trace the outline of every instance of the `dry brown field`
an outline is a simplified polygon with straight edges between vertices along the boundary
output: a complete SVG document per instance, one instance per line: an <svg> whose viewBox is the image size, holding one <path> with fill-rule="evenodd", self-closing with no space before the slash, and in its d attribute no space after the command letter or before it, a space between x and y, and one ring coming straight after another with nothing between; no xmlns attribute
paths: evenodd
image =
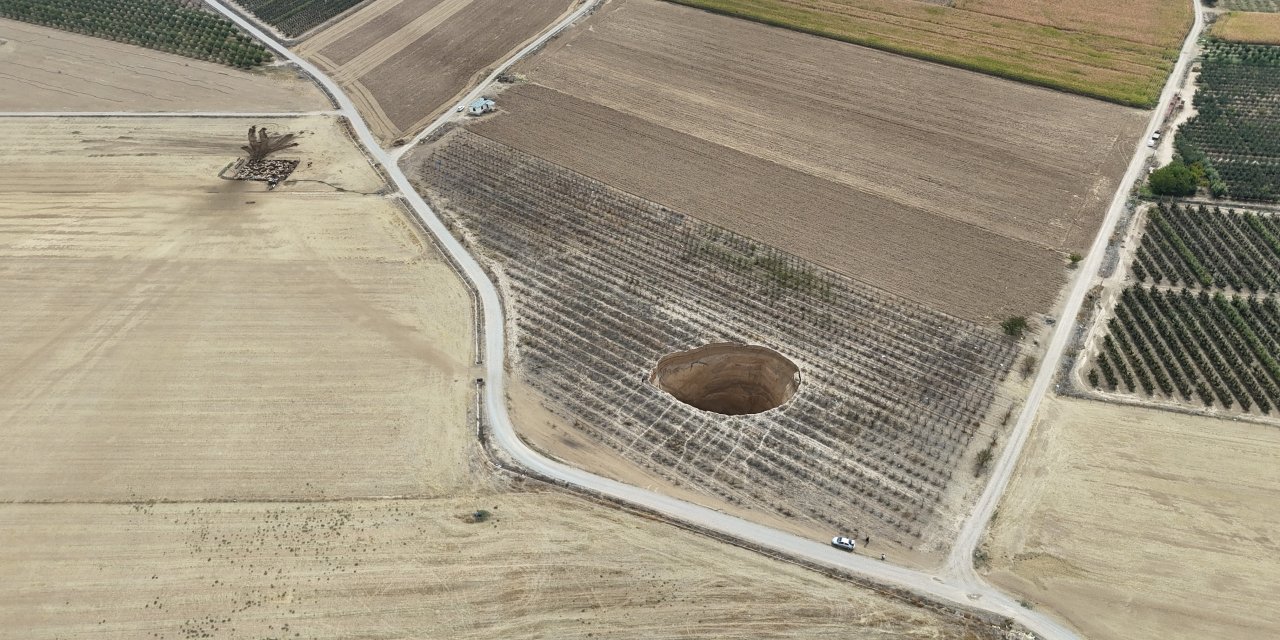
<svg viewBox="0 0 1280 640"><path fill-rule="evenodd" d="M1011 314L1048 310L1065 278L1065 254L1085 247L1092 238L1145 117L1139 111L650 0L621 0L520 68L537 86L519 85L502 94L500 115L473 126L472 130L637 194L777 246L861 280L965 318L988 321Z"/></svg>
<svg viewBox="0 0 1280 640"><path fill-rule="evenodd" d="M1280 430L1270 426L1087 401L1058 399L1044 404L1021 463L997 514L987 545L992 567L987 577L998 586L1064 618L1089 638L1104 640L1263 638L1280 636L1280 613L1269 605L1280 590L1280 473Z"/></svg>
<svg viewBox="0 0 1280 640"><path fill-rule="evenodd" d="M7 170L0 194L0 291L11 303L0 310L0 359L9 364L0 375L0 498L5 500L236 499L319 496L439 495L470 483L463 472L473 446L470 435L453 428L467 416L471 356L470 296L430 244L412 229L398 205L378 194L383 182L334 119L319 116L275 120L273 130L302 132L300 146L281 155L304 159L292 182L268 192L263 184L221 180L216 174L239 155L248 119L0 119L1 161Z"/></svg>
<svg viewBox="0 0 1280 640"><path fill-rule="evenodd" d="M1214 23L1210 32L1213 36L1229 41L1256 44L1280 45L1280 13L1246 12L1231 11L1221 16Z"/></svg>
<svg viewBox="0 0 1280 640"><path fill-rule="evenodd" d="M296 50L313 60L340 82L351 96L377 136L386 143L421 127L452 106L480 75L526 43L570 9L570 0L533 0L494 2L471 0L375 0L340 21L303 41Z"/></svg>
<svg viewBox="0 0 1280 640"><path fill-rule="evenodd" d="M0 505L0 624L29 640L64 638L434 638L474 639L511 638L829 638L879 640L994 638L986 628L968 629L953 616L935 614L811 572L662 524L571 497L546 493L503 493L441 499L309 503L123 504ZM481 507L493 514L487 523L468 523L466 516Z"/></svg>
<svg viewBox="0 0 1280 640"><path fill-rule="evenodd" d="M537 491L492 472L481 456L467 412L472 399L470 298L455 275L382 190L384 184L333 118L280 118L271 127L300 133L300 147L279 154L304 161L292 178L274 190L215 177L234 157L250 120L242 118L0 118L6 179L0 187L0 278L5 305L0 314L0 473L0 629L22 638L449 638L626 636L653 638L994 638L993 632L659 523L569 496ZM466 517L479 508L492 514L484 523Z"/></svg>
<svg viewBox="0 0 1280 640"><path fill-rule="evenodd" d="M259 112L323 110L331 108L328 98L310 81L301 77L291 67L269 67L251 72L135 46L0 18L0 111L204 111Z"/></svg>
<svg viewBox="0 0 1280 640"><path fill-rule="evenodd" d="M1138 0L1119 4L1102 0L925 0L671 0L681 4L1004 77L1136 106L1153 107L1192 18L1190 3L1184 0Z"/></svg>

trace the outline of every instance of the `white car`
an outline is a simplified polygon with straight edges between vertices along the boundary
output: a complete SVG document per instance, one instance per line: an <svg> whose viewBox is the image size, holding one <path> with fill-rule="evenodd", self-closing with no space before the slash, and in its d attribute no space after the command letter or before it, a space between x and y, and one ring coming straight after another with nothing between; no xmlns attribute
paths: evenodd
<svg viewBox="0 0 1280 640"><path fill-rule="evenodd" d="M831 542L832 546L847 551L853 551L856 546L856 542L850 538L842 536L835 536Z"/></svg>

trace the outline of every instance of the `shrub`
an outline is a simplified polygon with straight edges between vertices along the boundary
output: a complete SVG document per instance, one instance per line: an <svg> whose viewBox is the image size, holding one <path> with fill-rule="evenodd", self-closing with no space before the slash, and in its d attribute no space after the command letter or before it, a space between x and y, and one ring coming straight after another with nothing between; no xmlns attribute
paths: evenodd
<svg viewBox="0 0 1280 640"><path fill-rule="evenodd" d="M1180 161L1176 161L1153 172L1149 179L1149 184L1153 194L1159 196L1191 196L1196 192L1197 178L1190 168Z"/></svg>
<svg viewBox="0 0 1280 640"><path fill-rule="evenodd" d="M1001 323L1001 328L1007 336L1017 339L1020 339L1024 334L1028 326L1027 319L1023 316L1014 316L1008 318Z"/></svg>

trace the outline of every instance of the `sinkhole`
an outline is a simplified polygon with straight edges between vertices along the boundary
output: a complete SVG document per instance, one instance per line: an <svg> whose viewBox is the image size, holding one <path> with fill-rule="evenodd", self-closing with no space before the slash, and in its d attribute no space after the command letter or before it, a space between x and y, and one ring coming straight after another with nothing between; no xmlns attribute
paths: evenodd
<svg viewBox="0 0 1280 640"><path fill-rule="evenodd" d="M783 405L795 394L800 382L799 369L790 359L767 347L732 343L717 343L667 355L658 362L651 376L651 382L680 401L696 408L726 415L739 415L760 413Z"/></svg>

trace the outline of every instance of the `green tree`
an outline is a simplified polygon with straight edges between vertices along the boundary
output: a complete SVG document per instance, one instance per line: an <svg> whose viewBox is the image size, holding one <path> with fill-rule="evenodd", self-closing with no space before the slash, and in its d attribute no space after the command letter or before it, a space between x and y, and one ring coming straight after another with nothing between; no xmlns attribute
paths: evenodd
<svg viewBox="0 0 1280 640"><path fill-rule="evenodd" d="M1149 184L1153 194L1161 196L1186 196L1195 195L1197 184L1197 179L1194 173L1181 161L1176 161L1153 172L1149 179Z"/></svg>
<svg viewBox="0 0 1280 640"><path fill-rule="evenodd" d="M1016 339L1021 338L1025 332L1028 326L1027 319L1023 316L1013 316L1005 320L1001 323L1001 327L1005 334Z"/></svg>

